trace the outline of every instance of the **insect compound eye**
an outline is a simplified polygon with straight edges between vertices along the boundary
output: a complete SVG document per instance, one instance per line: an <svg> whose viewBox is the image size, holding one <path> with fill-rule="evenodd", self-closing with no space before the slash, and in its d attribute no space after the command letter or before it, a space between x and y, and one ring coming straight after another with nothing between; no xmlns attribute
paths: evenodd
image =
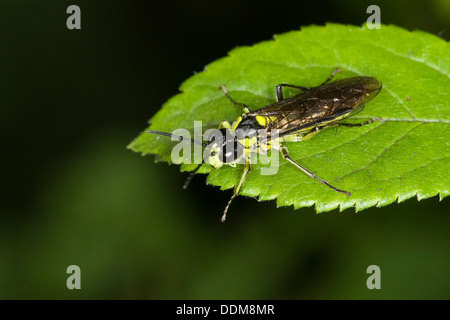
<svg viewBox="0 0 450 320"><path fill-rule="evenodd" d="M212 145L211 146L215 143L220 146L221 146L226 142L228 133L226 129L210 129L205 132L206 139L208 140L208 145Z"/></svg>
<svg viewBox="0 0 450 320"><path fill-rule="evenodd" d="M242 157L244 148L243 147L239 142L234 139L232 140L227 140L225 144L223 146L220 152L220 158L223 163L231 163L238 159Z"/></svg>
<svg viewBox="0 0 450 320"><path fill-rule="evenodd" d="M210 156L213 157L217 154L219 158L217 160L223 163L231 163L240 158L241 158L244 152L244 148L242 144L238 142L232 132L227 129L223 128L221 129L216 129L210 132L208 136L208 145L211 151Z"/></svg>

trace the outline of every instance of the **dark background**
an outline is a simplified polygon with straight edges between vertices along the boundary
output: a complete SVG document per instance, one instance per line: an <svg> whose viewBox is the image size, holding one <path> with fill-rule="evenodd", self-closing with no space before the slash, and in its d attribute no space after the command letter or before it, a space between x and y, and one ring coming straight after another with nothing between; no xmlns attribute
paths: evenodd
<svg viewBox="0 0 450 320"><path fill-rule="evenodd" d="M188 191L181 188L186 177L176 166L153 162L153 156L142 157L125 148L145 127L149 119L189 76L237 46L248 45L270 39L274 35L312 24L322 25L331 22L361 25L369 17L365 9L372 3L380 6L382 23L399 25L410 30L419 29L450 39L450 5L448 1L241 1L25 1L0 1L0 136L2 149L0 207L0 299L144 298L149 299L374 299L450 299L449 199L439 202L437 197L419 202L415 199L383 208L372 208L355 214L353 209L316 215L313 209L276 208L275 201L259 203L253 199L240 197L236 200L226 223L218 223L222 211L232 192L205 185L205 176L196 176ZM66 286L66 268L73 263L81 268L81 290L68 290ZM81 7L81 30L68 30L66 9L71 3ZM368 290L366 268L373 263L381 268L381 290Z"/></svg>

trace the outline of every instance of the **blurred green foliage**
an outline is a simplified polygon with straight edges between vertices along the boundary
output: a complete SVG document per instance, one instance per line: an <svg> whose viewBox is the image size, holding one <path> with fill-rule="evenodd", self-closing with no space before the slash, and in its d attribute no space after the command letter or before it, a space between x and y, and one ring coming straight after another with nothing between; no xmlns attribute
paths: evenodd
<svg viewBox="0 0 450 320"><path fill-rule="evenodd" d="M344 5L335 1L309 2L288 1L282 6L269 0L257 4L233 0L222 6L205 1L160 3L137 1L76 1L82 11L82 30L68 31L65 24L68 1L15 1L0 2L0 37L2 41L0 79L1 192L0 223L0 298L58 299L101 298L193 299L242 298L261 299L336 298L404 298L450 299L449 207L447 198L439 203L436 198L418 202L414 199L381 209L370 209L354 215L351 210L316 215L312 209L275 208L275 203L259 203L251 199L238 198L226 224L218 223L223 206L231 194L205 185L203 177L197 177L188 191L180 189L187 174L178 173L178 167L152 163L151 157L140 157L125 148L130 139L193 71L222 56L231 48L268 39L274 34L296 29L301 25L320 24L330 21L360 25L367 17L365 10L370 3L356 0ZM441 1L377 1L382 11L382 22L439 33L448 40L448 16ZM371 291L366 288L366 268L373 263L381 267L381 290ZM66 289L66 268L73 263L81 267L81 291Z"/></svg>

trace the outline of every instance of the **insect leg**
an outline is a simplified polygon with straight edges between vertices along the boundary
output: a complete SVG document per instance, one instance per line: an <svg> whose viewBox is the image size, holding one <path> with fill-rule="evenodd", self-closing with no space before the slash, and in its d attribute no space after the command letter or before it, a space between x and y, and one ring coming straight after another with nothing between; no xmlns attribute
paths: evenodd
<svg viewBox="0 0 450 320"><path fill-rule="evenodd" d="M307 91L311 89L306 87L296 85L286 84L282 83L284 84L278 84L276 87L277 102L278 101L280 101L284 99L282 89L284 87L288 87L298 89L302 91Z"/></svg>
<svg viewBox="0 0 450 320"><path fill-rule="evenodd" d="M378 117L371 119L367 121L360 123L353 124L351 123L337 123L336 125L340 126L353 127L361 127L361 126L369 124L375 121L378 121L383 122L384 120L382 118Z"/></svg>
<svg viewBox="0 0 450 320"><path fill-rule="evenodd" d="M190 173L185 182L183 186L183 189L186 189L195 175L196 173L200 168L204 162L203 158L201 163L192 171Z"/></svg>
<svg viewBox="0 0 450 320"><path fill-rule="evenodd" d="M284 159L288 161L306 174L310 177L313 178L329 187L337 192L345 194L348 198L351 194L351 193L347 191L341 190L333 186L326 181L318 177L312 172L302 166L289 157L287 148L285 146L281 146L280 151L283 158Z"/></svg>
<svg viewBox="0 0 450 320"><path fill-rule="evenodd" d="M233 104L238 105L242 107L244 111L244 113L249 113L250 111L249 107L242 103L239 103L232 99L227 90L225 86L223 85L220 87L225 94L225 95Z"/></svg>
<svg viewBox="0 0 450 320"><path fill-rule="evenodd" d="M224 222L226 219L227 212L233 200L238 194L240 190L240 189L245 181L248 174L250 170L250 162L249 158L247 158L245 164L243 173L239 182L235 189L233 194L231 198L227 204L224 211L223 215L221 219L221 222Z"/></svg>
<svg viewBox="0 0 450 320"><path fill-rule="evenodd" d="M307 91L311 89L307 87L295 85L286 84L282 83L284 84L278 84L276 87L277 102L278 101L280 101L284 99L283 96L282 88L284 87L288 87L298 89L302 91ZM340 72L342 71L338 68L335 68L331 74L319 87L324 85L331 81L335 75L335 74Z"/></svg>
<svg viewBox="0 0 450 320"><path fill-rule="evenodd" d="M330 82L337 73L341 72L342 71L338 68L335 68L331 74L320 86L322 86Z"/></svg>
<svg viewBox="0 0 450 320"><path fill-rule="evenodd" d="M225 120L221 122L220 123L218 128L220 129L224 128L228 129L232 129L232 125L227 121Z"/></svg>

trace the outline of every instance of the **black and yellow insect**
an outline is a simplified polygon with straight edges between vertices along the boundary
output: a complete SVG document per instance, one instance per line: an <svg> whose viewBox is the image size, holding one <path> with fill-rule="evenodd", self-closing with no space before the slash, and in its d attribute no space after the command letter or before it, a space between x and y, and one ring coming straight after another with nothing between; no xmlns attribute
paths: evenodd
<svg viewBox="0 0 450 320"><path fill-rule="evenodd" d="M149 130L148 133L163 135L200 144L211 150L207 159L208 164L215 168L219 168L223 165L235 166L239 163L244 163L243 173L239 182L235 188L232 196L226 206L221 220L225 221L228 209L233 200L238 194L250 170L250 154L255 153L266 153L272 149L279 151L283 159L289 162L306 174L332 189L349 197L351 193L337 188L333 186L296 162L289 155L288 150L282 143L287 142L295 142L308 140L322 129L333 125L348 126L363 126L381 118L375 118L358 124L342 123L338 122L362 110L365 104L373 98L380 92L383 84L373 77L360 77L346 78L330 82L339 69L335 69L328 79L319 86L311 88L288 84L277 84L276 89L277 102L254 111L244 104L238 103L231 98L224 86L221 87L227 97L233 104L242 106L244 112L232 125L227 121L222 121L219 126L220 138L213 136L205 143L164 132ZM282 92L284 87L299 89L301 93L285 99ZM192 178L201 165L201 163L189 176L184 186L185 189Z"/></svg>

